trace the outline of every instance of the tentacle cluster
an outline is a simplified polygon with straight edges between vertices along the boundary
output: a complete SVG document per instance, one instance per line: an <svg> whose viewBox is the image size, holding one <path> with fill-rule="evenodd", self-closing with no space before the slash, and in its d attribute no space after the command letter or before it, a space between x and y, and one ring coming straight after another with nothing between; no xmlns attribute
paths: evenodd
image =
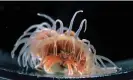
<svg viewBox="0 0 133 80"><path fill-rule="evenodd" d="M82 75L85 71L88 72L93 73L94 69L95 71L98 66L98 69L102 67L105 68L109 68L104 64L103 60L108 61L114 67L118 68L111 60L103 56L97 55L96 56L96 51L93 46L94 45L91 45L89 40L84 39L80 40L79 37L79 35L83 27L83 24L85 24L85 27L84 32L86 31L87 27L87 20L85 19L82 20L78 30L74 33L72 30L74 20L77 14L83 12L82 10L78 10L73 16L70 22L69 28L65 27L64 28L63 22L59 19L55 20L50 17L50 16L43 14L38 13L37 15L45 18L49 20L52 24L51 26L49 23L45 22L31 26L26 30L24 32L17 41L11 53L12 58L14 58L15 54L15 52L22 43L23 45L19 53L18 59L18 64L21 66L25 67L29 67L30 66L32 68L44 67L44 70L48 73L54 72L51 69L52 66L57 63L64 65L62 66L67 66L69 76L74 74L74 70L77 71L78 71L78 73ZM60 28L59 26L58 30L56 24L58 23L60 24ZM60 48L60 52L59 50Z"/></svg>

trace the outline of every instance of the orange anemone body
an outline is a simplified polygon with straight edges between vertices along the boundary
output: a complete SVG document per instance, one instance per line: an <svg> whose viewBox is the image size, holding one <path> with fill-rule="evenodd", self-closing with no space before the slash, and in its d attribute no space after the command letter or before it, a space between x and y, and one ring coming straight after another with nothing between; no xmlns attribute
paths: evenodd
<svg viewBox="0 0 133 80"><path fill-rule="evenodd" d="M37 33L37 35L33 38L34 40L32 41L35 41L31 43L31 50L34 54L34 55L39 57L40 59L41 57L40 63L41 61L41 65L43 65L43 67L49 71L52 66L57 63L61 63L58 65L63 66L67 69L68 69L68 75L71 75L77 72L77 73L82 74L86 73L85 72L86 65L85 65L87 62L87 58L85 57L90 57L89 56L85 54L90 54L86 52L84 46L85 46L82 42L81 40L77 39L75 39L73 35L76 34L72 31L70 32L70 36L67 35L67 32L66 32L63 34L59 34L55 32L55 35L49 36L52 34L50 30L48 31L50 32L44 32L44 31ZM51 70L50 72L52 72Z"/></svg>

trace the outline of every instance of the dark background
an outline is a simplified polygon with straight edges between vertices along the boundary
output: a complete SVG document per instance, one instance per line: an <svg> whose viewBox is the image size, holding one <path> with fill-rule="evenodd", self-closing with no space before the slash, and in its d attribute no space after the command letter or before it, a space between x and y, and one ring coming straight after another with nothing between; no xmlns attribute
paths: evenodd
<svg viewBox="0 0 133 80"><path fill-rule="evenodd" d="M44 13L50 16L54 19L58 18L62 20L65 26L69 26L70 21L72 17L75 12L82 9L84 12L77 15L75 19L74 25L73 27L75 31L77 30L82 19L86 18L88 21L88 27L86 33L81 32L80 37L83 38L90 40L91 44L93 44L97 51L97 54L105 56L109 58L114 61L123 60L131 58L133 58L133 38L132 40L133 34L133 28L132 30L133 24L133 2L110 2L112 1L104 2L78 2L43 2L39 1L41 2L0 2L0 47L1 49L9 52L9 54L12 49L14 44L18 38L24 31L26 29L31 25L40 23L44 21L46 21L47 20L43 18L36 15L38 13Z"/></svg>

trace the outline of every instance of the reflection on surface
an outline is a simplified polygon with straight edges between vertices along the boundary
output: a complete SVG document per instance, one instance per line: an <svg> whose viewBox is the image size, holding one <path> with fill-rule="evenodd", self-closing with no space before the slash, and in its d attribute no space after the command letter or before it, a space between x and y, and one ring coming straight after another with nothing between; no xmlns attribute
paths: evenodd
<svg viewBox="0 0 133 80"><path fill-rule="evenodd" d="M0 57L1 55L0 62L0 76L5 78L2 79L9 78L13 78L15 74L16 75L22 75L20 76L24 75L23 76L35 77L37 76L41 78L45 77L54 78L69 78L63 75L59 75L61 74L54 75L42 74L38 72L35 71L35 70L23 68L18 66L17 61L16 63L16 58L12 59L10 55L3 51L0 51ZM131 60L125 60L116 62L116 65L119 65L117 66L122 68L122 71L120 71L117 73L116 73L117 75L121 75L123 72L123 74L133 71L133 59L129 59ZM89 76L86 76L78 77L80 76L76 77L73 78L85 78ZM99 77L104 77L102 76L94 76L90 78ZM6 74L10 74L8 75L4 75L4 73ZM112 76L110 75L104 75L107 76ZM114 75L115 75L115 74L111 74Z"/></svg>

